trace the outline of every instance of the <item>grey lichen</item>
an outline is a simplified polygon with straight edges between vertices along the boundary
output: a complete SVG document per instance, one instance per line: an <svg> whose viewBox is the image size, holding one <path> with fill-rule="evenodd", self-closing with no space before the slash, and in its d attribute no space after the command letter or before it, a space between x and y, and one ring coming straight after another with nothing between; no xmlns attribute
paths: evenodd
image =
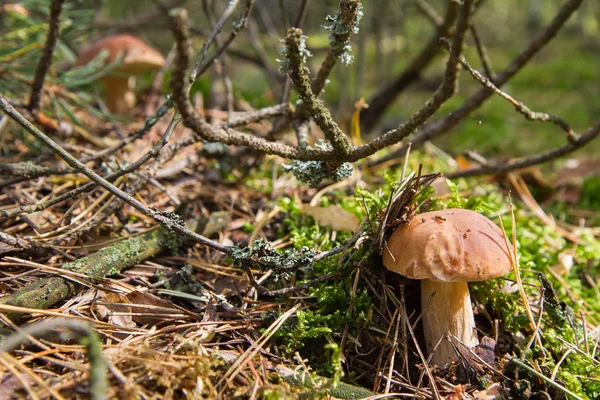
<svg viewBox="0 0 600 400"><path fill-rule="evenodd" d="M317 187L325 178L331 177L335 182L343 180L352 175L353 169L352 165L348 163L338 163L334 164L323 161L302 161L294 160L289 164L283 165L283 169L287 172L291 172L299 181L306 183L312 188ZM331 149L331 145L323 140L319 140L314 146L321 150L327 150ZM306 147L311 148L311 146Z"/></svg>
<svg viewBox="0 0 600 400"><path fill-rule="evenodd" d="M273 270L275 279L282 277L286 278L295 273L298 269L311 263L316 254L307 247L303 247L298 250L285 250L280 252L270 247L270 243L263 240L257 240L247 247L234 247L232 250L232 255L235 264L239 267L257 267L262 271Z"/></svg>
<svg viewBox="0 0 600 400"><path fill-rule="evenodd" d="M227 152L228 146L222 143L214 142L210 142L204 141L202 146L202 150L206 153L207 153L211 155L221 155L226 153Z"/></svg>
<svg viewBox="0 0 600 400"><path fill-rule="evenodd" d="M294 160L289 164L283 165L284 171L290 172L300 181L308 184L309 187L314 188L318 186L321 182L321 181L327 177L327 172L323 162L319 161L308 161L306 162Z"/></svg>
<svg viewBox="0 0 600 400"><path fill-rule="evenodd" d="M279 64L279 69L282 74L287 74L291 71L289 61L289 48L286 44L285 38L280 41L284 44L280 52L284 57L281 59L275 59ZM312 57L312 53L308 49L306 45L307 37L306 35L301 35L298 44L297 49L297 53L301 60L301 64L304 65L309 57Z"/></svg>
<svg viewBox="0 0 600 400"><path fill-rule="evenodd" d="M283 47L279 50L279 54L283 55L282 59L277 58L276 60L279 64L279 71L283 74L287 74L291 72L289 59L290 59L289 47L285 43L285 39L282 39ZM309 57L312 57L312 53L311 53L306 46L306 35L301 35L298 44L298 55L302 61L301 62L303 66L305 64Z"/></svg>
<svg viewBox="0 0 600 400"><path fill-rule="evenodd" d="M325 20L331 24L324 25L325 29L329 31L330 46L335 57L339 59L343 64L348 65L352 63L354 57L349 53L352 49L349 38L351 33L355 34L359 32L359 23L364 14L362 4L357 0L340 0L340 10L334 15L328 15Z"/></svg>
<svg viewBox="0 0 600 400"><path fill-rule="evenodd" d="M157 213L157 214L165 217L169 219L169 220L164 226L169 232L173 232L173 226L177 225L181 226L185 226L185 221L177 214L171 211L162 211Z"/></svg>
<svg viewBox="0 0 600 400"><path fill-rule="evenodd" d="M331 175L334 181L338 182L343 180L351 176L353 172L353 168L351 164L349 163L343 163L338 166L338 167L334 169Z"/></svg>

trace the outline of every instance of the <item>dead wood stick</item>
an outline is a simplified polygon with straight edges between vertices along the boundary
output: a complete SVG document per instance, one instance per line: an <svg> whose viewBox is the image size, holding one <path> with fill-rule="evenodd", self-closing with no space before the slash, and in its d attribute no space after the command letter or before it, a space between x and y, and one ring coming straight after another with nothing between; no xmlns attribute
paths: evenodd
<svg viewBox="0 0 600 400"><path fill-rule="evenodd" d="M86 275L93 279L105 278L118 273L124 269L141 262L154 256L166 249L175 249L180 246L180 241L172 234L161 228L146 233L142 235L125 239L104 248L90 255L63 265L62 269ZM59 276L40 279L27 285L13 293L0 299L0 304L10 305L34 309L46 309L63 300L70 298L80 290L81 286L70 280ZM7 313L7 317L17 324L25 315L18 313Z"/></svg>

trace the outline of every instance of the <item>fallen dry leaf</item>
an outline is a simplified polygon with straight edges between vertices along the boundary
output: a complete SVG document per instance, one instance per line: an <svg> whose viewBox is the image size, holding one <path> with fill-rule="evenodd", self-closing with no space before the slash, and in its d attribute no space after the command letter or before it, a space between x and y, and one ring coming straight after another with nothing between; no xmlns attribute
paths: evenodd
<svg viewBox="0 0 600 400"><path fill-rule="evenodd" d="M110 292L105 294L102 300L106 304L99 304L95 307L101 319L107 318L109 323L122 327L136 327L136 325L133 321L131 315L127 315L126 313L131 313L131 307L116 306L116 304L126 304L130 302L126 297L120 294ZM114 315L115 311L122 314Z"/></svg>
<svg viewBox="0 0 600 400"><path fill-rule="evenodd" d="M491 385L491 386L484 390L474 393L474 398L478 400L503 400L507 399L505 392L501 385L499 383L495 383Z"/></svg>
<svg viewBox="0 0 600 400"><path fill-rule="evenodd" d="M309 215L314 218L319 225L327 226L339 231L346 230L354 231L359 225L359 219L352 213L343 209L340 205L333 205L326 207L303 205L302 210L305 214Z"/></svg>

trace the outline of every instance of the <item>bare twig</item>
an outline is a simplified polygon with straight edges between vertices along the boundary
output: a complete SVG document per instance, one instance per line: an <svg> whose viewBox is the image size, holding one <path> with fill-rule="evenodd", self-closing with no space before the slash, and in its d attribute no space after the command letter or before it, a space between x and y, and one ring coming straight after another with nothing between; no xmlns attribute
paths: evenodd
<svg viewBox="0 0 600 400"><path fill-rule="evenodd" d="M52 58L59 35L60 31L60 16L63 4L65 0L51 0L48 25L49 27L44 48L36 70L32 86L28 108L34 114L39 110L41 101L44 81L48 71L52 63Z"/></svg>
<svg viewBox="0 0 600 400"><path fill-rule="evenodd" d="M299 122L295 122L293 125L294 130L296 134L297 142L298 147L303 148L307 147L308 146L309 134L309 124L305 122L306 123Z"/></svg>
<svg viewBox="0 0 600 400"><path fill-rule="evenodd" d="M141 202L115 186L105 179L87 167L59 146L51 139L29 122L8 103L4 98L0 96L0 108L8 115L26 130L52 150L57 155L73 168L97 183L123 201L131 205L146 216L156 220L165 226L168 230L176 232L190 239L214 249L227 254L231 254L231 248L221 244L189 230L178 220L167 214L151 210Z"/></svg>
<svg viewBox="0 0 600 400"><path fill-rule="evenodd" d="M269 58L263 46L258 37L256 24L252 21L248 21L246 32L247 39L253 50L256 55L255 59L251 57L250 58L264 73L273 88L279 85L283 79L283 75L279 73L276 69L271 66ZM240 58L244 53L230 49L228 53Z"/></svg>
<svg viewBox="0 0 600 400"><path fill-rule="evenodd" d="M496 79L492 82L498 87L509 81L514 75L530 61L532 57L536 54L557 34L560 29L581 4L583 0L569 0L561 7L556 15L546 28L535 37L526 47L502 72L498 73ZM477 108L488 98L494 93L487 88L481 88L480 90L464 102L462 106L448 114L448 116L441 120L424 127L421 131L415 138L413 144L419 144L431 139L444 132L446 132L472 111Z"/></svg>
<svg viewBox="0 0 600 400"><path fill-rule="evenodd" d="M33 241L22 239L19 238L0 231L0 241L13 247L24 251L28 254L32 256L37 256L45 254L48 250L44 246L40 245Z"/></svg>
<svg viewBox="0 0 600 400"><path fill-rule="evenodd" d="M73 173L73 169L67 166L45 167L34 164L29 161L24 163L18 163L10 164L0 163L0 176L12 175L17 177L15 178L0 181L0 188L27 180L43 176ZM167 100L158 108L155 114L147 118L141 128L130 133L122 140L118 143L95 153L93 155L85 156L80 159L81 163L86 163L98 160L114 153L130 143L145 135L170 109L173 105L171 101Z"/></svg>
<svg viewBox="0 0 600 400"><path fill-rule="evenodd" d="M358 147L353 154L353 159L357 159L364 158L373 154L377 151L399 142L409 135L428 120L449 98L453 96L457 89L458 71L458 62L462 49L465 33L468 28L471 15L472 1L465 1L461 7L458 16L456 30L452 43L452 50L449 59L447 63L443 81L431 98L422 108L415 113L405 122L397 128L387 132L366 145ZM448 7L459 7L454 1L450 1ZM451 10L450 14L454 14Z"/></svg>
<svg viewBox="0 0 600 400"><path fill-rule="evenodd" d="M495 165L485 165L479 168L455 172L447 175L450 179L461 177L466 177L490 174L497 174L525 168L547 162L573 152L583 147L595 139L600 136L600 121L577 138L560 147L534 155L510 161L509 162Z"/></svg>
<svg viewBox="0 0 600 400"><path fill-rule="evenodd" d="M424 0L414 0L415 4L419 11L429 19L436 27L440 27L444 22L444 18L440 16L432 6Z"/></svg>
<svg viewBox="0 0 600 400"><path fill-rule="evenodd" d="M301 28L301 26L306 17L308 12L308 8L309 0L302 0L297 17L294 24L294 27L299 28Z"/></svg>
<svg viewBox="0 0 600 400"><path fill-rule="evenodd" d="M474 40L478 54L482 64L483 69L487 78L494 80L495 78L495 74L488 56L486 48L484 45L474 24L472 24L470 28L470 33Z"/></svg>
<svg viewBox="0 0 600 400"><path fill-rule="evenodd" d="M368 100L369 108L361 111L361 130L365 132L371 132L383 116L387 109L394 101L410 84L419 79L422 72L433 60L438 53L440 37L448 37L451 29L456 19L456 15L458 8L457 2L453 1L449 1L443 23L439 26L434 34L421 51L410 63L408 67L392 83L387 83Z"/></svg>
<svg viewBox="0 0 600 400"><path fill-rule="evenodd" d="M5 210L0 210L0 217L13 217L20 214L37 212L46 209L66 200L72 199L79 195L90 191L98 187L98 184L94 182L89 182L75 189L41 203L21 206ZM105 176L104 178L111 182L124 175L134 172L145 163L152 158L156 158L168 141L175 127L173 120L163 135L148 152L144 154L141 158L123 168ZM233 118L228 122L220 125L224 127L232 127L244 125L289 112L287 105L276 105ZM167 146L170 154L174 154L177 150L197 142L192 138ZM56 173L70 173L76 171L72 168L68 167L63 168L59 166L55 168ZM81 162L87 162L85 158Z"/></svg>
<svg viewBox="0 0 600 400"><path fill-rule="evenodd" d="M492 80L495 86L500 87L507 82L535 56L546 44L552 40L570 17L580 6L583 0L568 0L559 10L550 23L537 35L533 38L521 52L504 70L497 74L496 79ZM470 113L481 106L493 93L489 88L482 87L459 107L451 112L443 119L430 123L422 127L412 141L414 147L421 145L426 142L447 132ZM372 166L402 156L406 150L405 144L399 150L377 160L373 160L369 165Z"/></svg>
<svg viewBox="0 0 600 400"><path fill-rule="evenodd" d="M256 0L246 0L246 9L240 20L235 24L235 28L231 31L229 36L223 44L219 46L219 47L210 59L197 66L192 73L190 80L191 82L204 73L212 64L215 60L221 57L221 56L234 40L242 29L246 27L249 16ZM225 13L214 27L213 32L218 28L220 29L219 24L225 15ZM201 55L197 62L197 63L204 59L205 55ZM214 39L216 44L216 36Z"/></svg>
<svg viewBox="0 0 600 400"><path fill-rule="evenodd" d="M189 77L189 83L190 85L195 82L196 79L199 74L209 49L211 45L223 27L226 21L233 12L238 5L240 0L231 0L226 9L219 20L210 33L205 42L196 61L193 69Z"/></svg>
<svg viewBox="0 0 600 400"><path fill-rule="evenodd" d="M144 183L150 180L157 175L161 166L168 162L182 149L193 144L198 142L199 138L194 135L189 135L174 143L168 145L164 147L158 156L148 167L144 172L135 174L140 178L133 182L125 191L132 196L142 188ZM73 233L71 236L80 237L88 232L96 226L102 223L119 209L123 206L123 200L115 199L101 212L82 228ZM244 123L248 123L275 115L277 115L287 110L287 105L282 105L267 108L249 113L245 116L241 116L237 119L232 119L229 123L225 123L219 126L227 127L231 124Z"/></svg>
<svg viewBox="0 0 600 400"><path fill-rule="evenodd" d="M458 60L461 64L469 73L473 78L513 105L517 111L525 116L529 121L537 121L550 122L562 128L568 135L568 139L572 141L576 140L578 136L576 134L568 123L560 117L550 114L532 111L523 103L516 100L511 96L501 90L490 80L474 69L470 65L462 55ZM449 50L449 41L442 39L441 42L445 49Z"/></svg>
<svg viewBox="0 0 600 400"><path fill-rule="evenodd" d="M40 211L64 201L75 197L80 194L88 192L98 187L98 183L92 181L62 195L50 199L42 203L32 205L22 206L7 210L0 210L0 216L5 217L11 217L23 213L30 213ZM149 160L156 157L162 148L166 145L179 121L179 116L175 116L163 135L147 153L134 162L119 170L104 177L106 180L111 182L122 176L135 171ZM76 168L70 168L69 171L76 171Z"/></svg>

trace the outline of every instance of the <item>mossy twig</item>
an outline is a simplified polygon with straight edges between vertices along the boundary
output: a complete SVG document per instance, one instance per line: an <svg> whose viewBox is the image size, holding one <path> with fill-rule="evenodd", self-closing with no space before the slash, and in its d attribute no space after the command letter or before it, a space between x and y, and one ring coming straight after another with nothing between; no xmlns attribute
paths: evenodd
<svg viewBox="0 0 600 400"><path fill-rule="evenodd" d="M317 124L331 144L335 154L341 157L346 156L353 150L345 134L333 119L329 111L321 100L317 99L315 94L312 89L310 80L308 76L308 69L304 66L306 50L304 48L305 38L301 29L295 28L291 28L288 32L285 40L286 46L286 55L288 60L286 64L286 71L289 75L309 115Z"/></svg>
<svg viewBox="0 0 600 400"><path fill-rule="evenodd" d="M66 264L61 268L89 276L91 278L104 278L118 273L124 269L154 256L167 248L176 249L179 245L175 235L163 229L157 229L142 235L122 240L102 249L95 253ZM9 295L0 298L0 304L4 304L34 309L46 309L61 301L71 297L80 290L80 286L69 280L60 276L38 279ZM9 314L8 317L16 323L23 319L23 314Z"/></svg>

